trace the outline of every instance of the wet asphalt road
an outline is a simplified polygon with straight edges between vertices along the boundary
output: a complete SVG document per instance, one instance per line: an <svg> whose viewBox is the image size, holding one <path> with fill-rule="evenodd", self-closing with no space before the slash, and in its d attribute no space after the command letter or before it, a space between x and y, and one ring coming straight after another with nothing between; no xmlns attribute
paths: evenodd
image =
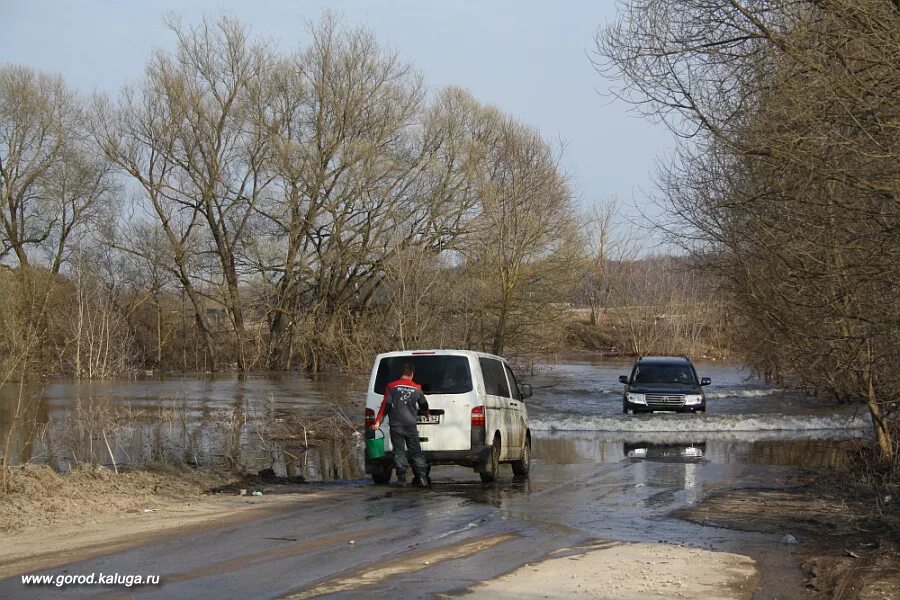
<svg viewBox="0 0 900 600"><path fill-rule="evenodd" d="M535 440L535 461L530 479L514 480L507 466L499 483L484 485L469 469L435 468L432 490L377 487L365 481L310 485L304 491L322 491L322 498L290 504L249 523L215 525L154 543L48 570L50 574L128 573L161 575L160 586L134 587L71 586L61 589L45 586L24 587L18 576L0 581L0 598L204 598L358 597L363 592L389 598L429 598L441 593L452 593L544 557L553 550L598 540L659 541L745 554L755 558L764 578L758 598L807 598L791 547L780 544L778 535L751 534L696 525L667 517L670 511L699 501L709 492L736 487L778 487L796 467L779 465L777 460L743 460L741 456L777 456L779 452L754 452L755 442L746 444L748 452L721 452L707 444L704 458L656 457L628 458L628 446L580 434L576 437L547 433Z"/></svg>

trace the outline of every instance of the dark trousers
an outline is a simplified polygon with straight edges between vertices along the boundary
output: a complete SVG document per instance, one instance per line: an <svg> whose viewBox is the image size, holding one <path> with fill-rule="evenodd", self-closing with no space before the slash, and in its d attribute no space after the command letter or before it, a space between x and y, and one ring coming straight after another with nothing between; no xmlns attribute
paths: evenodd
<svg viewBox="0 0 900 600"><path fill-rule="evenodd" d="M417 427L390 427L390 434L394 455L394 462L398 479L404 479L410 462L415 476L425 479L427 474L427 465L425 457L421 449Z"/></svg>

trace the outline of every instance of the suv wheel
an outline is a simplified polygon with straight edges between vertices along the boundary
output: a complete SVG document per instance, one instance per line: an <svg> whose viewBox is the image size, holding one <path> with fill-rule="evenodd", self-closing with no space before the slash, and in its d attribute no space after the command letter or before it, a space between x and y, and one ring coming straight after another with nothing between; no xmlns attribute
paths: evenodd
<svg viewBox="0 0 900 600"><path fill-rule="evenodd" d="M499 436L495 436L493 442L492 449L488 464L488 470L480 473L481 482L488 483L493 482L498 478L500 462L501 441Z"/></svg>
<svg viewBox="0 0 900 600"><path fill-rule="evenodd" d="M527 476L530 470L531 448L531 443L530 436L528 436L523 447L522 456L521 460L513 461L511 464L514 475L519 476Z"/></svg>

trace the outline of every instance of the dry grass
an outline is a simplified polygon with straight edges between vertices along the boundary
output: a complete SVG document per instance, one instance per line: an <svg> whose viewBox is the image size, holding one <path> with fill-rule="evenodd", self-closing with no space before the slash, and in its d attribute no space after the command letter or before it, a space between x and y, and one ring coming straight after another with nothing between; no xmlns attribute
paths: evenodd
<svg viewBox="0 0 900 600"><path fill-rule="evenodd" d="M235 475L208 469L195 469L174 465L149 465L140 470L121 470L119 474L107 468L83 465L66 474L57 473L47 466L25 465L9 468L10 490L0 503L0 532L7 533L67 521L81 521L87 515L103 512L140 512L160 506L166 502L195 500L211 490L231 483L237 479Z"/></svg>
<svg viewBox="0 0 900 600"><path fill-rule="evenodd" d="M878 459L873 445L860 442L848 469L831 472L829 476L818 483L820 493L836 498L853 506L861 519L868 521L874 528L893 540L900 549L900 453L895 453L893 463ZM893 434L894 439L898 439L896 428Z"/></svg>

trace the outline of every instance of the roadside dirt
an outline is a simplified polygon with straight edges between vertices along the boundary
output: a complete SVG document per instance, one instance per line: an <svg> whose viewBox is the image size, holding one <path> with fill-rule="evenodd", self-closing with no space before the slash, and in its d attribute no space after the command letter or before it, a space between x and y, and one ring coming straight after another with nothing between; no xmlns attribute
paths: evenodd
<svg viewBox="0 0 900 600"><path fill-rule="evenodd" d="M625 600L641 600L648 598L723 600L751 599L758 585L759 575L753 560L746 556L723 552L715 552L668 544L604 542L587 547L557 551L546 561L526 565L502 577L474 586L463 598L474 600L538 598L589 598Z"/></svg>
<svg viewBox="0 0 900 600"><path fill-rule="evenodd" d="M0 500L0 534L5 542L0 546L0 578L36 571L158 540L174 533L207 526L212 522L238 522L261 517L260 511L273 510L285 505L323 497L322 493L268 494L260 497L229 494L210 494L209 490L237 488L242 483L232 476L207 470L169 467L116 474L106 469L79 470L70 474L60 475L43 466L26 466L13 470L12 491Z"/></svg>
<svg viewBox="0 0 900 600"><path fill-rule="evenodd" d="M900 555L895 534L884 523L867 516L867 509L832 495L823 494L821 488L811 484L788 490L734 490L713 495L696 506L675 511L674 516L703 525L776 534L784 538L784 543L799 543L802 566L809 576L807 585L816 593L816 597L843 600L868 600L900 598Z"/></svg>
<svg viewBox="0 0 900 600"><path fill-rule="evenodd" d="M141 512L145 509L154 509L180 502L198 499L209 490L233 483L237 478L216 471L167 466L116 473L104 467L78 468L67 474L58 474L47 466L27 465L10 469L11 489L0 501L0 533L8 534L61 523L84 520L86 516Z"/></svg>

